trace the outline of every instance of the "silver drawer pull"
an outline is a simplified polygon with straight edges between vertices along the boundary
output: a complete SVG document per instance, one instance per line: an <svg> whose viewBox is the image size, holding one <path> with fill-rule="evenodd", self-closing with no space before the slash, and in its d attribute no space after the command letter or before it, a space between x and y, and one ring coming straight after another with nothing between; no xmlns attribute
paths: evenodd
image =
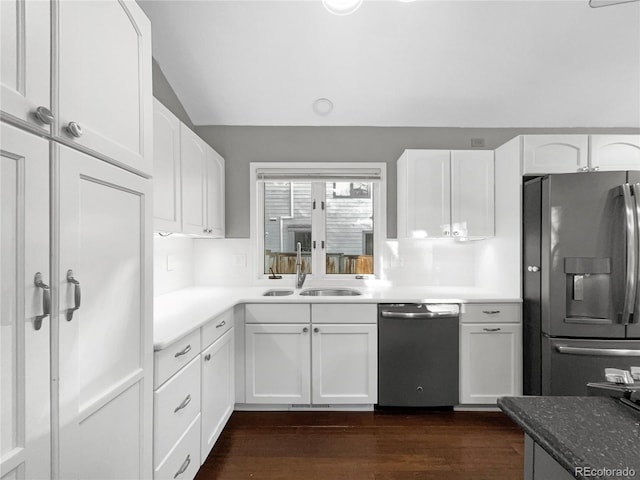
<svg viewBox="0 0 640 480"><path fill-rule="evenodd" d="M173 356L176 358L186 354L191 351L191 346L190 344L182 350L183 351L178 352Z"/></svg>
<svg viewBox="0 0 640 480"><path fill-rule="evenodd" d="M217 325L216 324L216 328L220 328L226 325L226 321L223 320L222 322Z"/></svg>
<svg viewBox="0 0 640 480"><path fill-rule="evenodd" d="M483 310L482 312L485 314L492 315L499 314L500 312L500 310Z"/></svg>
<svg viewBox="0 0 640 480"><path fill-rule="evenodd" d="M187 469L191 461L190 456L188 454L185 460L178 471L176 473L173 478L175 479L180 475L184 473Z"/></svg>
<svg viewBox="0 0 640 480"><path fill-rule="evenodd" d="M484 331L489 332L496 332L501 330L502 329L498 327L496 328L483 328Z"/></svg>
<svg viewBox="0 0 640 480"><path fill-rule="evenodd" d="M181 410L185 408L191 401L191 395L189 394L183 401L179 406L174 409L174 413L176 413Z"/></svg>

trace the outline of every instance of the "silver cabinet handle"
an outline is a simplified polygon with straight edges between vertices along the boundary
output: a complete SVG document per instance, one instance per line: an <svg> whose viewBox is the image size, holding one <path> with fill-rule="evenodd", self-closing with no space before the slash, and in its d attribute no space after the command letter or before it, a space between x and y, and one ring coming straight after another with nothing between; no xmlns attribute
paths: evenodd
<svg viewBox="0 0 640 480"><path fill-rule="evenodd" d="M591 168L591 171L595 171L596 172L600 170L599 166L593 166L595 167Z"/></svg>
<svg viewBox="0 0 640 480"><path fill-rule="evenodd" d="M587 172L589 171L589 167L585 166L586 167L582 167L577 170L580 172Z"/></svg>
<svg viewBox="0 0 640 480"><path fill-rule="evenodd" d="M528 266L527 269L527 271L536 273L540 271L540 267L538 266Z"/></svg>
<svg viewBox="0 0 640 480"><path fill-rule="evenodd" d="M489 315L493 315L501 313L501 311L499 310L483 310L482 312L485 314Z"/></svg>
<svg viewBox="0 0 640 480"><path fill-rule="evenodd" d="M38 106L34 113L35 118L42 124L49 125L53 123L54 117L51 111L46 107L42 106Z"/></svg>
<svg viewBox="0 0 640 480"><path fill-rule="evenodd" d="M632 188L630 184L625 184L620 187L624 201L627 256L625 286L625 292L623 306L622 319L621 323L628 324L634 311L634 307L636 302L636 294L637 259L636 255L638 246L636 219L634 200L632 197Z"/></svg>
<svg viewBox="0 0 640 480"><path fill-rule="evenodd" d="M41 328L43 319L50 315L51 309L51 300L50 287L43 282L41 272L37 272L34 277L34 284L37 288L41 288L43 291L43 313L40 315L36 315L34 321L34 326L35 330L39 330Z"/></svg>
<svg viewBox="0 0 640 480"><path fill-rule="evenodd" d="M495 328L483 328L484 331L489 332L496 332L501 330L501 328L497 327Z"/></svg>
<svg viewBox="0 0 640 480"><path fill-rule="evenodd" d="M564 345L557 345L556 349L560 354L566 354L592 356L603 356L614 357L623 356L640 357L640 350L626 349L589 348L583 347L572 347Z"/></svg>
<svg viewBox="0 0 640 480"><path fill-rule="evenodd" d="M190 455L187 455L187 456L185 460L180 468L176 473L173 478L175 479L180 475L185 472L191 462Z"/></svg>
<svg viewBox="0 0 640 480"><path fill-rule="evenodd" d="M83 134L83 131L81 127L78 123L72 121L68 123L67 127L67 131L69 135L76 138L80 138Z"/></svg>
<svg viewBox="0 0 640 480"><path fill-rule="evenodd" d="M226 321L223 320L222 322L217 325L216 324L216 328L220 328L226 325Z"/></svg>
<svg viewBox="0 0 640 480"><path fill-rule="evenodd" d="M189 343L184 349L179 352L178 352L173 356L176 358L186 354L191 351L191 346Z"/></svg>
<svg viewBox="0 0 640 480"><path fill-rule="evenodd" d="M318 333L320 332L319 328L316 327L313 329L314 333Z"/></svg>
<svg viewBox="0 0 640 480"><path fill-rule="evenodd" d="M181 410L185 408L191 401L191 395L189 394L182 402L181 404L177 406L174 410L174 413L176 413Z"/></svg>
<svg viewBox="0 0 640 480"><path fill-rule="evenodd" d="M310 328L304 327L302 331L304 332L302 333L306 333L310 330L308 329Z"/></svg>
<svg viewBox="0 0 640 480"><path fill-rule="evenodd" d="M453 231L453 235L456 236L460 235L459 234L459 232L457 231Z"/></svg>
<svg viewBox="0 0 640 480"><path fill-rule="evenodd" d="M74 307L68 308L66 316L67 321L71 321L73 318L74 312L80 308L81 304L81 293L80 282L74 278L73 274L73 270L69 269L66 275L67 282L74 285Z"/></svg>
<svg viewBox="0 0 640 480"><path fill-rule="evenodd" d="M206 361L210 361L211 359L211 354L207 354L204 356L204 360Z"/></svg>

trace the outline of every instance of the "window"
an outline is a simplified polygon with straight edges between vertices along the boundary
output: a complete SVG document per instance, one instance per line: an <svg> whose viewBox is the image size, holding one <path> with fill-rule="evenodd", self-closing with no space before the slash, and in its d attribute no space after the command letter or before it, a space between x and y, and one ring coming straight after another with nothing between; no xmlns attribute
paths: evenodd
<svg viewBox="0 0 640 480"><path fill-rule="evenodd" d="M348 173L336 166L318 173L318 167L314 165L306 170L296 163L294 168L289 164L267 164L252 164L252 174L255 180L255 208L259 214L254 215L258 254L263 260L258 264L263 266L260 275L268 275L271 269L278 274L294 274L295 270L297 243L301 244L302 258L302 269L305 273L334 278L340 275L367 276L378 274L379 265L376 259L384 235L382 225L386 225L383 208L385 201L383 184L384 165L375 164L377 168L360 170L348 166Z"/></svg>

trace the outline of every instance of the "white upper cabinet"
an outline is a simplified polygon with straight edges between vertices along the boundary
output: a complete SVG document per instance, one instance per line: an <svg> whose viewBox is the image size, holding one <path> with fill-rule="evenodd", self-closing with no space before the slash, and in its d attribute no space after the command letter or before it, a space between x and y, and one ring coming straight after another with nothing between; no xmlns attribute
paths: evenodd
<svg viewBox="0 0 640 480"><path fill-rule="evenodd" d="M182 199L181 190L180 123L179 119L158 101L154 99L154 149L153 172L154 196L154 229L158 231L177 233L181 231L181 203Z"/></svg>
<svg viewBox="0 0 640 480"><path fill-rule="evenodd" d="M407 238L485 237L494 235L494 204L493 151L410 150L406 150L398 161L398 238Z"/></svg>
<svg viewBox="0 0 640 480"><path fill-rule="evenodd" d="M182 233L208 237L223 238L225 233L224 195L225 175L224 159L184 124L180 124L180 142L182 194ZM159 195L166 195L165 191Z"/></svg>
<svg viewBox="0 0 640 480"><path fill-rule="evenodd" d="M207 145L192 131L181 123L180 128L181 142L180 146L181 156L182 198L182 233L204 235L207 233L205 211L206 205L206 178L207 156Z"/></svg>
<svg viewBox="0 0 640 480"><path fill-rule="evenodd" d="M640 135L590 135L590 168L602 171L631 170L640 170Z"/></svg>
<svg viewBox="0 0 640 480"><path fill-rule="evenodd" d="M640 170L640 135L583 135L526 135L522 137L522 175L541 175L548 174L597 171Z"/></svg>
<svg viewBox="0 0 640 480"><path fill-rule="evenodd" d="M57 43L52 62L53 80L53 111L55 118L54 134L58 140L130 170L150 175L152 171L153 127L151 61L151 24L134 0L82 1L61 0L52 4L56 9L53 37Z"/></svg>
<svg viewBox="0 0 640 480"><path fill-rule="evenodd" d="M0 49L1 69L0 108L3 118L29 128L35 128L44 132L49 132L49 122L53 120L50 114L50 3L43 1L1 0L0 5L0 21L1 45ZM40 115L40 119L35 115L36 111Z"/></svg>
<svg viewBox="0 0 640 480"><path fill-rule="evenodd" d="M213 149L209 148L207 156L207 181L206 185L207 189L206 215L207 221L207 233L211 236L218 238L223 238L225 234L225 166L224 159Z"/></svg>
<svg viewBox="0 0 640 480"><path fill-rule="evenodd" d="M486 237L495 235L494 220L494 151L451 151L451 231L453 236L461 236Z"/></svg>

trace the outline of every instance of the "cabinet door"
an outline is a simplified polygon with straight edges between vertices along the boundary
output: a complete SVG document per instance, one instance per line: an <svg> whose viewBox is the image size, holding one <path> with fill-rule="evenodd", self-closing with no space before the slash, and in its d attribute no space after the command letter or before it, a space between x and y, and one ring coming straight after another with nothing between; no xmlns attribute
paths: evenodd
<svg viewBox="0 0 640 480"><path fill-rule="evenodd" d="M399 162L398 167L398 237L441 237L450 235L450 152L446 150L407 150Z"/></svg>
<svg viewBox="0 0 640 480"><path fill-rule="evenodd" d="M2 0L0 4L0 32L1 36L0 51L1 67L0 108L3 116L12 121L48 132L50 128L36 119L34 113L39 106L50 109L50 2L41 1Z"/></svg>
<svg viewBox="0 0 640 480"><path fill-rule="evenodd" d="M478 324L468 325L462 324L460 339L460 404L494 404L499 396L513 396L522 394L522 330L520 324Z"/></svg>
<svg viewBox="0 0 640 480"><path fill-rule="evenodd" d="M152 241L151 182L75 150L59 146L59 256L57 286L59 294L60 462L60 479L95 479L151 478L153 354L152 331Z"/></svg>
<svg viewBox="0 0 640 480"><path fill-rule="evenodd" d="M200 138L183 124L180 124L180 133L181 137L180 148L181 152L182 202L182 229L183 233L203 235L207 234L206 219L206 195L207 147Z"/></svg>
<svg viewBox="0 0 640 480"><path fill-rule="evenodd" d="M310 404L310 329L308 325L302 324L246 324L245 328L246 370L246 403L275 404Z"/></svg>
<svg viewBox="0 0 640 480"><path fill-rule="evenodd" d="M49 145L47 141L4 124L0 124L0 197L1 201L0 224L0 422L0 478L5 479L50 479L50 337L51 317L45 314L50 307L49 292L33 283L38 272L43 282L50 285L49 256Z"/></svg>
<svg viewBox="0 0 640 480"><path fill-rule="evenodd" d="M602 171L635 170L640 170L640 135L590 135L590 168Z"/></svg>
<svg viewBox="0 0 640 480"><path fill-rule="evenodd" d="M180 154L180 120L158 101L154 98L154 150L153 173L154 199L154 230L165 232L181 232L181 177Z"/></svg>
<svg viewBox="0 0 640 480"><path fill-rule="evenodd" d="M581 171L588 168L588 135L528 135L523 137L523 175L562 173L571 173Z"/></svg>
<svg viewBox="0 0 640 480"><path fill-rule="evenodd" d="M207 220L208 234L217 238L223 238L225 233L225 170L224 159L214 150L209 148L207 152Z"/></svg>
<svg viewBox="0 0 640 480"><path fill-rule="evenodd" d="M494 224L494 156L493 151L451 151L451 208L452 236L469 237L486 237L495 235Z"/></svg>
<svg viewBox="0 0 640 480"><path fill-rule="evenodd" d="M54 55L53 70L54 74L53 99L57 138L62 142L98 155L120 166L147 174L152 173L153 139L153 122L151 65L151 27L149 21L135 1L129 0L75 1L62 0L52 4L58 10L53 34L57 41L57 51ZM80 126L81 132L72 128L71 121Z"/></svg>
<svg viewBox="0 0 640 480"><path fill-rule="evenodd" d="M205 461L233 411L235 402L234 363L235 356L234 349L234 331L231 329L201 354L202 368L201 386L202 390L201 411L202 415L201 434L201 464Z"/></svg>
<svg viewBox="0 0 640 480"><path fill-rule="evenodd" d="M377 400L377 326L373 324L351 324L347 325L325 324L314 324L312 330L312 404L375 404Z"/></svg>

